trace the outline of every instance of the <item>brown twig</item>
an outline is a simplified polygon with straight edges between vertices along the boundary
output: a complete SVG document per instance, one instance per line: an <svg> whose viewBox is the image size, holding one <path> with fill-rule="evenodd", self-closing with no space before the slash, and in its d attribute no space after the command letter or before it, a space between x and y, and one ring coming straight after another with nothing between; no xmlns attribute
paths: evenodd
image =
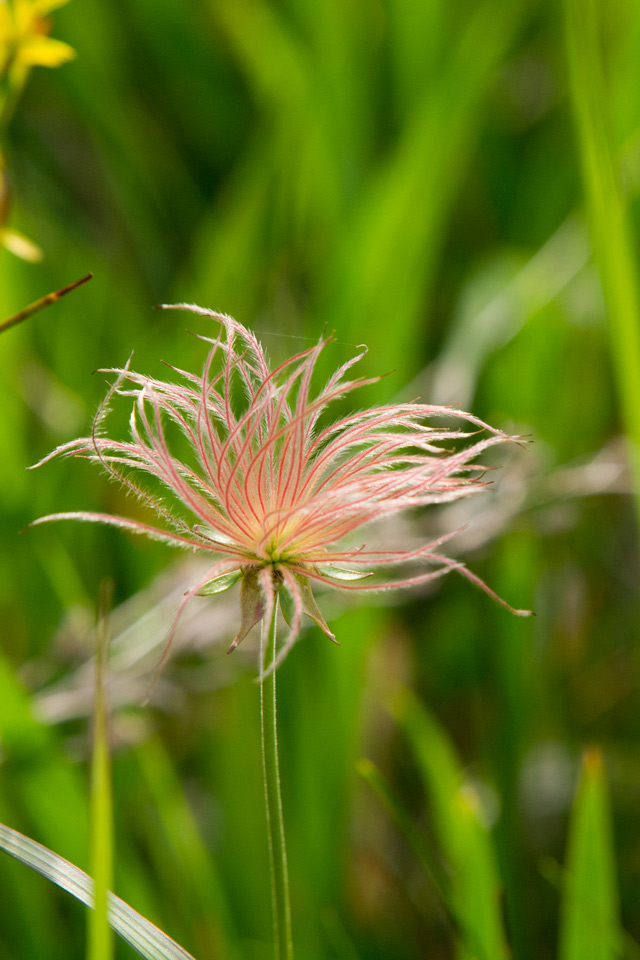
<svg viewBox="0 0 640 960"><path fill-rule="evenodd" d="M45 296L29 305L22 310L11 316L0 323L0 333L25 320L41 309L56 302L62 297L73 290L87 282L94 276L90 273L74 282L64 287Z"/></svg>

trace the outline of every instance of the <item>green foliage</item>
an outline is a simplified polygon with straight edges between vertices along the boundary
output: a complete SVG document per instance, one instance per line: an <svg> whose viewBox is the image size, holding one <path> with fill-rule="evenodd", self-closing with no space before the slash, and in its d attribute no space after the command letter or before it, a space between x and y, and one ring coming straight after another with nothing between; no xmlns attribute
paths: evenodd
<svg viewBox="0 0 640 960"><path fill-rule="evenodd" d="M612 960L622 954L622 939L618 917L617 887L612 852L613 846L608 798L602 754L592 747L584 753L581 781L573 809L569 835L561 937L560 960Z"/></svg>
<svg viewBox="0 0 640 960"><path fill-rule="evenodd" d="M98 646L95 658L95 686L93 720L93 734L91 764L91 819L90 828L91 870L94 907L89 915L87 960L111 960L113 953L108 916L109 892L113 884L113 805L111 779L110 749L108 727L108 707L105 687L109 658L109 634L107 624L111 592L106 582L101 589L99 616Z"/></svg>
<svg viewBox="0 0 640 960"><path fill-rule="evenodd" d="M30 265L0 250L0 321L92 270L93 281L0 335L0 623L1 820L88 871L91 682L84 666L95 652L95 605L104 577L115 580L108 692L111 708L115 892L197 958L270 957L271 909L260 756L256 639L249 636L229 658L224 653L239 627L237 590L191 600L165 670L153 687L153 673L190 572L166 547L92 525L26 527L37 516L66 509L107 510L146 519L143 509L88 465L60 461L34 472L25 469L58 444L86 432L108 376L93 370L122 364L134 349L137 368L162 373L161 361L197 370L205 346L156 303L188 300L228 312L254 327L275 361L318 336L325 324L337 332L331 362L341 363L367 342L366 376L396 368L360 402L400 398L460 404L490 422L534 438L526 449L515 448L473 508L416 517L394 535L411 542L465 527L447 546L513 605L535 609L536 621L517 621L454 573L432 591L354 607L329 591L317 601L341 648L310 624L278 673L279 744L296 953L299 957L374 960L467 955L545 960L581 941L597 949L577 913L587 886L615 931L601 949L632 951L640 939L637 808L640 569L624 434L635 442L639 415L635 256L638 210L640 7L629 1L554 4L521 0L348 0L128 0L75 0L54 11L52 36L73 46L78 58L55 69L33 68L0 145L13 187L9 224L43 247L44 261ZM0 860L0 959L77 960L86 955L85 913L43 878L6 858ZM562 861L583 744L600 743L608 761L612 837L608 841L600 767L584 769L563 881L553 888L539 864ZM370 757L396 803L383 810L355 770L359 757ZM413 690L393 721L383 709L400 684ZM495 798L489 831L475 798ZM193 332L211 337L207 321L193 317ZM126 430L125 414L114 409L113 431ZM411 844L400 840L392 817L402 819ZM130 946L117 943L117 960L131 956Z"/></svg>
<svg viewBox="0 0 640 960"><path fill-rule="evenodd" d="M499 960L509 955L500 907L500 889L495 854L485 821L486 817L477 788L466 778L448 738L421 704L406 691L395 706L395 712L416 756L417 766L432 806L434 831L443 854L452 889L453 914L459 927L460 947L457 953L461 960L470 960L475 957Z"/></svg>
<svg viewBox="0 0 640 960"><path fill-rule="evenodd" d="M0 824L0 848L47 878L91 908L94 914L98 911L97 903L94 899L94 884L89 876L57 854L6 826ZM146 960L194 960L189 954L118 898L111 895L109 899L109 917L114 929ZM94 935L91 940L94 957L101 941Z"/></svg>
<svg viewBox="0 0 640 960"><path fill-rule="evenodd" d="M621 194L608 132L607 100L601 51L602 44L598 5L592 0L566 0L567 41L571 91L579 138L585 190L589 211L593 247L608 311L612 353L616 370L622 416L628 436L636 491L640 490L640 306L634 248L630 234L625 199Z"/></svg>

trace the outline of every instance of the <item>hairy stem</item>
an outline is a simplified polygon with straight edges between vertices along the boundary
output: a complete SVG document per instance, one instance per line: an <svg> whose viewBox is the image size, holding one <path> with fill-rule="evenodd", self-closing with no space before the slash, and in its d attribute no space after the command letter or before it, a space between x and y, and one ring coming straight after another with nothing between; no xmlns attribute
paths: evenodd
<svg viewBox="0 0 640 960"><path fill-rule="evenodd" d="M261 728L263 771L270 859L273 911L275 960L292 960L293 952L288 874L280 784L277 736L276 683L276 671L272 670L268 676L262 678L260 688ZM261 638L261 668L263 674L274 663L276 652L276 627L278 604L276 595L270 622L262 621Z"/></svg>

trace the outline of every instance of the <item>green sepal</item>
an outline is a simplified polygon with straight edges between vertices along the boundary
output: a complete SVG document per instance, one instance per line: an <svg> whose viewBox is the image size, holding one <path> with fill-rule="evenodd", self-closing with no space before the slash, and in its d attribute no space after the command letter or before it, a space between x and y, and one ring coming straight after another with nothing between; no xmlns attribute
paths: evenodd
<svg viewBox="0 0 640 960"><path fill-rule="evenodd" d="M259 581L259 568L248 567L240 571L241 580L240 597L241 622L240 629L227 652L232 652L242 641L254 626L262 620L265 610L265 601Z"/></svg>
<svg viewBox="0 0 640 960"><path fill-rule="evenodd" d="M229 572L214 578L203 585L197 593L198 596L209 596L224 592L236 584L240 579L242 575L240 570Z"/></svg>
<svg viewBox="0 0 640 960"><path fill-rule="evenodd" d="M298 574L294 574L301 596L303 613L307 615L322 631L330 640L339 645L327 624L317 604L307 577ZM285 586L281 584L280 591L280 604L285 621L291 626L295 613L295 605L293 599Z"/></svg>
<svg viewBox="0 0 640 960"><path fill-rule="evenodd" d="M281 583L279 590L279 602L281 612L286 623L290 628L295 615L295 608L293 600L288 590Z"/></svg>

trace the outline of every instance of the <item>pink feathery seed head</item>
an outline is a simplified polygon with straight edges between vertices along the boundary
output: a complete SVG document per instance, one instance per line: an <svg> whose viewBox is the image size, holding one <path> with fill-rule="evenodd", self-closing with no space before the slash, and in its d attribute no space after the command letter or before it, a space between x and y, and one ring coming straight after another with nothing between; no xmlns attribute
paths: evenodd
<svg viewBox="0 0 640 960"><path fill-rule="evenodd" d="M437 552L452 534L413 550L370 549L348 545L363 526L406 510L467 497L485 485L476 458L490 446L517 440L470 415L453 409L417 403L391 404L349 414L329 424L321 418L328 404L380 379L348 378L364 350L342 365L319 391L312 391L312 378L319 356L333 338L324 336L314 345L272 368L254 334L231 317L183 303L164 308L186 310L214 319L220 327L213 338L200 337L210 346L201 376L170 367L179 382L165 382L133 372L130 365L104 371L114 378L94 420L91 435L61 445L39 463L60 455L94 460L158 515L159 526L109 514L82 512L52 514L34 522L75 519L109 524L211 556L211 569L185 596L218 594L240 580L241 625L230 649L234 649L257 623L269 614L278 595L291 630L279 654L278 662L298 637L304 613L335 641L315 601L310 585L313 581L349 590L370 591L421 584L456 569L518 616L529 612L511 608L462 565ZM127 397L132 403L129 439L109 439L104 426L113 399ZM428 564L428 568L380 582L377 569ZM457 430L437 425L445 416L458 422ZM138 482L138 474L153 478L150 488Z"/></svg>

